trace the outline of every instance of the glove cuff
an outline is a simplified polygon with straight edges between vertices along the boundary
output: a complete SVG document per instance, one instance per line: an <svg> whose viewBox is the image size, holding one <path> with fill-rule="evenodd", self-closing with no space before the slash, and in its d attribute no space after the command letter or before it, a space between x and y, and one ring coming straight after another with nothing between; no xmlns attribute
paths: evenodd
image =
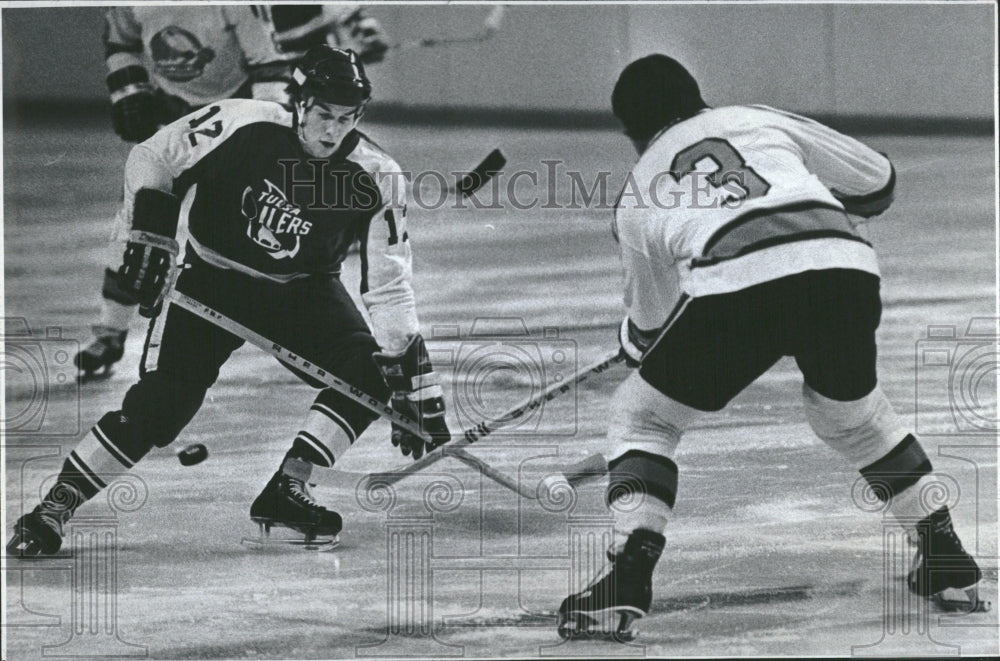
<svg viewBox="0 0 1000 661"><path fill-rule="evenodd" d="M106 80L112 105L117 103L126 97L141 93L152 94L154 88L150 82L148 72L144 67L137 65L129 65L116 70L108 74Z"/></svg>
<svg viewBox="0 0 1000 661"><path fill-rule="evenodd" d="M175 239L157 234L140 230L130 230L128 241L132 243L140 244L149 246L163 250L175 256L179 254L179 244Z"/></svg>

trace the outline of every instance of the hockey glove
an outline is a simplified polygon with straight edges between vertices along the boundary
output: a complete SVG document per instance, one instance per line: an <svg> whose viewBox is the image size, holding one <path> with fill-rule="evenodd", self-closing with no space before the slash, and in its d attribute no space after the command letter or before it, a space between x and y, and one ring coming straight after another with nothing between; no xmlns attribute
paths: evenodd
<svg viewBox="0 0 1000 661"><path fill-rule="evenodd" d="M147 72L142 66L130 65L108 74L107 81L112 105L111 110L111 117L114 130L123 140L136 143L145 141L158 130L158 107Z"/></svg>
<svg viewBox="0 0 1000 661"><path fill-rule="evenodd" d="M659 329L648 331L640 330L627 316L622 322L619 332L620 351L619 355L624 359L627 366L631 368L637 368L645 354L655 341L659 333Z"/></svg>
<svg viewBox="0 0 1000 661"><path fill-rule="evenodd" d="M394 446L400 447L404 457L412 454L414 459L419 459L425 450L429 451L449 441L451 437L445 419L445 408L439 376L433 369L422 336L417 334L411 337L402 354L374 353L373 357L392 392L391 403L394 410L419 423L421 428L431 439L431 443L427 443L421 438L393 424L391 440Z"/></svg>
<svg viewBox="0 0 1000 661"><path fill-rule="evenodd" d="M365 16L359 8L345 20L343 26L348 31L350 41L357 46L360 60L364 64L374 64L382 61L389 49L389 45L385 40L381 25L375 18Z"/></svg>
<svg viewBox="0 0 1000 661"><path fill-rule="evenodd" d="M141 316L152 318L159 314L168 283L179 249L175 238L180 202L176 196L160 190L143 188L138 191L135 198L132 227L123 257L123 262L118 271L119 284L139 302Z"/></svg>

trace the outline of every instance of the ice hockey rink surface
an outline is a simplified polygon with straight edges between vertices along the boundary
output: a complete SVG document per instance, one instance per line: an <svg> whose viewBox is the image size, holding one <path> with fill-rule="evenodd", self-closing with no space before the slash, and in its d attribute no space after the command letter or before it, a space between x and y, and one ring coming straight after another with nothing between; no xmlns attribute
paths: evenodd
<svg viewBox="0 0 1000 661"><path fill-rule="evenodd" d="M78 510L63 557L31 561L6 560L5 634L9 659L88 655L160 658L255 658L795 655L997 655L996 354L992 373L949 387L955 360L996 343L969 321L996 316L995 153L990 137L862 136L892 157L898 173L896 204L868 226L883 269L884 314L878 334L880 378L887 395L918 433L937 470L954 480L955 488L940 496L952 505L957 531L984 568L993 612L942 616L907 598L903 579L911 554L893 525L859 496L858 475L809 431L800 406L800 376L791 360L783 360L721 413L706 416L684 437L678 455L680 491L662 559L655 572L653 610L631 644L559 639L553 614L568 591L599 565L609 529L600 480L558 498L521 498L450 458L384 492L359 489L358 476L405 463L388 441L388 423L376 422L313 493L345 517L340 547L328 552L247 548L240 540L257 532L248 515L250 503L278 465L314 394L273 359L254 347L244 347L229 361L196 418L172 447L154 450L108 500L102 496ZM623 308L609 209L450 208L410 210L418 311L438 368L446 379L452 427L468 427L477 413L497 412L614 348ZM73 350L86 341L97 309L103 255L127 149L102 125L82 123L58 126L30 123L4 134L4 282L8 336L20 317L32 334ZM518 187L516 194L544 196L548 157L591 182L600 170L611 171L609 204L632 160L628 142L612 131L438 128L370 124L365 128L411 172L467 170L496 145L508 156L507 172L536 171L543 185ZM125 358L112 378L77 388L69 374L50 364L42 383L8 373L7 412L28 414L45 387L45 434L8 440L4 502L8 523L39 501L39 486L54 475L76 441L105 411L116 409L138 369L144 321L134 321ZM494 434L471 450L534 490L541 478L600 449L610 394L626 373L619 365L550 403L514 432ZM500 342L517 345L545 368L476 372L468 357ZM993 435L954 413L950 392L967 393L970 407L994 420ZM182 467L173 451L193 443L206 444L210 457L196 466ZM345 263L344 281L357 292L358 259ZM512 326L530 335L498 338L488 333ZM944 361L924 357L951 346ZM436 181L426 178L427 193L436 195Z"/></svg>

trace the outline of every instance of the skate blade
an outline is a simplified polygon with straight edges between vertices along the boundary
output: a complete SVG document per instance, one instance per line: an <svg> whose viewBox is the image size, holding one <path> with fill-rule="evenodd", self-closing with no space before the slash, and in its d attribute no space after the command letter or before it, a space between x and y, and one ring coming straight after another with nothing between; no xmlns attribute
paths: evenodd
<svg viewBox="0 0 1000 661"><path fill-rule="evenodd" d="M931 601L941 610L950 614L959 615L990 612L992 606L991 602L979 599L978 592L978 586L974 585L966 588L948 588L934 595Z"/></svg>
<svg viewBox="0 0 1000 661"><path fill-rule="evenodd" d="M41 548L37 541L30 539L26 540L16 533L6 547L6 559L26 559L30 560L48 557L41 554Z"/></svg>
<svg viewBox="0 0 1000 661"><path fill-rule="evenodd" d="M633 626L634 622L643 616L637 612L625 611L610 612L597 614L586 613L579 611L571 611L566 619L561 618L557 633L564 639L571 640L592 640L625 643L631 642L638 636L638 632ZM599 622L593 615L604 615Z"/></svg>
<svg viewBox="0 0 1000 661"><path fill-rule="evenodd" d="M80 384L84 384L105 381L109 380L113 376L114 372L111 365L105 365L107 366L90 371L80 371L77 376L77 382Z"/></svg>
<svg viewBox="0 0 1000 661"><path fill-rule="evenodd" d="M324 552L330 551L339 546L340 542L339 537L329 538L318 538L311 540L290 538L286 539L262 538L243 538L240 543L249 548L257 550L268 549L280 549L295 548L309 551Z"/></svg>
<svg viewBox="0 0 1000 661"><path fill-rule="evenodd" d="M317 536L301 533L296 537L272 536L270 523L258 522L260 533L258 537L245 537L240 541L243 545L253 549L268 549L292 547L310 551L328 551L340 545L339 535L330 536L326 535ZM296 534L296 531L289 531L289 534Z"/></svg>

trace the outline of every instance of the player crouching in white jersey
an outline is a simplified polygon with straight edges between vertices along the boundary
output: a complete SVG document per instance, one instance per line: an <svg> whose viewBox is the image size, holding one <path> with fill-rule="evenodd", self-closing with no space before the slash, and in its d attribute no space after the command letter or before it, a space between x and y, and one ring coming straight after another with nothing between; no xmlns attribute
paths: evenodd
<svg viewBox="0 0 1000 661"><path fill-rule="evenodd" d="M564 636L593 633L629 638L632 620L650 612L652 573L665 544L664 531L677 495L678 469L672 458L683 432L703 412L718 411L785 355L794 357L804 378L803 395L807 418L816 434L860 471L874 493L919 544L908 588L948 609L970 611L981 607L976 587L982 573L954 532L947 506L927 512L919 494L937 478L919 440L907 432L877 383L875 331L880 319L879 273L874 253L848 214L869 217L882 213L892 202L895 176L888 159L859 142L809 119L761 106L707 107L693 78L683 66L665 55L651 55L631 63L620 75L612 96L613 110L641 156L632 173L639 195L623 194L616 206L614 226L623 259L627 313L619 338L627 357L636 368L613 395L608 436L610 480L606 499L615 519L616 543L609 552L610 566L586 589L562 601L559 628Z"/></svg>
<svg viewBox="0 0 1000 661"><path fill-rule="evenodd" d="M407 232L405 180L396 162L355 128L371 96L371 86L356 53L322 45L309 49L293 75L293 112L272 101L223 100L169 125L131 151L126 167L122 215L132 231L118 273L146 315L153 317L144 348L140 380L127 391L120 409L106 413L66 458L56 483L35 509L18 519L7 551L16 555L51 555L60 549L64 526L79 506L96 495L155 448L171 444L196 413L223 365L244 340L163 298L178 245L173 237L183 196L190 191L189 241L176 289L279 344L301 358L374 397L420 423L435 445L449 440L442 393L419 332L412 286L412 254ZM265 529L280 525L329 544L342 529L341 515L314 502L307 487L313 466L332 467L377 415L330 387L317 394L280 467L250 507L250 517ZM362 242L361 295L372 322L370 329L338 277L349 245L358 238ZM426 446L421 438L394 427L393 442L418 458ZM296 371L315 388L323 385Z"/></svg>

